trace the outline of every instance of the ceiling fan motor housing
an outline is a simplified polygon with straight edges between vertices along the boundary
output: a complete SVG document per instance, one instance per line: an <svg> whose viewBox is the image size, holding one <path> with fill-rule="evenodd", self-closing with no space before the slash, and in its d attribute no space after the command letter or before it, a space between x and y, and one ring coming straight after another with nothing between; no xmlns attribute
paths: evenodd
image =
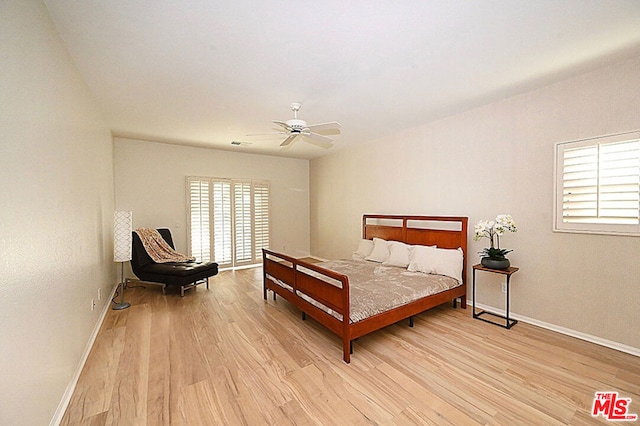
<svg viewBox="0 0 640 426"><path fill-rule="evenodd" d="M291 129L292 132L300 133L304 131L308 128L306 121L298 119L291 119L286 122L287 126Z"/></svg>

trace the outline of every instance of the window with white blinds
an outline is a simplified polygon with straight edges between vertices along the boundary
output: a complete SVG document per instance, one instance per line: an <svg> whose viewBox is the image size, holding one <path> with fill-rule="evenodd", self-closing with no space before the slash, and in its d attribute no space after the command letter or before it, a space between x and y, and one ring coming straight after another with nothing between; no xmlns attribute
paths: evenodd
<svg viewBox="0 0 640 426"><path fill-rule="evenodd" d="M237 181L233 183L234 191L234 207L235 233L235 260L236 264L243 264L250 263L253 258L253 252L252 247L253 243L252 232L252 219L251 182L239 182Z"/></svg>
<svg viewBox="0 0 640 426"><path fill-rule="evenodd" d="M213 214L209 219L213 224L213 245L214 261L221 265L231 265L233 260L232 253L233 247L232 240L232 214L231 183L227 181L219 180L213 180L212 184L214 189L212 195L213 206L212 208Z"/></svg>
<svg viewBox="0 0 640 426"><path fill-rule="evenodd" d="M572 232L640 235L640 133L636 132L581 141L556 144L556 168L555 223L554 230Z"/></svg>
<svg viewBox="0 0 640 426"><path fill-rule="evenodd" d="M188 186L187 191L189 199L189 218L190 254L200 260L209 260L211 256L210 245L210 229L209 210L210 204L209 197L211 186L209 181L203 180L194 180L188 182Z"/></svg>
<svg viewBox="0 0 640 426"><path fill-rule="evenodd" d="M221 267L233 267L261 263L262 248L269 248L269 183L264 181L227 179L200 177L187 177L189 232L190 239L189 244L191 255L202 261L214 260Z"/></svg>
<svg viewBox="0 0 640 426"><path fill-rule="evenodd" d="M262 248L269 248L270 241L269 214L269 185L263 182L256 182L253 187L254 193L253 199L254 201L254 257L260 259L262 258Z"/></svg>

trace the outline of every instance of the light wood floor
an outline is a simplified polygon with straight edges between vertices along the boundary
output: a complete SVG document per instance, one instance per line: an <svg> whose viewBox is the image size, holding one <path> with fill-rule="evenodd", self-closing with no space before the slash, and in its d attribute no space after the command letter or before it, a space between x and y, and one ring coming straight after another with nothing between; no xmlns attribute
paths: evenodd
<svg viewBox="0 0 640 426"><path fill-rule="evenodd" d="M343 364L340 340L310 318L303 322L298 311L282 299L263 301L260 268L221 273L211 280L209 292L202 286L186 292L184 298L170 291L165 297L157 286L127 289L126 298L133 305L125 311L109 311L61 424L122 425L361 425L382 424L517 425L607 424L602 416L595 419L589 415L595 391L618 391L622 397L632 398L630 413L640 414L640 358L521 323L507 330L471 318L471 311L442 306L417 316L414 329L402 322L355 341L351 365Z"/></svg>

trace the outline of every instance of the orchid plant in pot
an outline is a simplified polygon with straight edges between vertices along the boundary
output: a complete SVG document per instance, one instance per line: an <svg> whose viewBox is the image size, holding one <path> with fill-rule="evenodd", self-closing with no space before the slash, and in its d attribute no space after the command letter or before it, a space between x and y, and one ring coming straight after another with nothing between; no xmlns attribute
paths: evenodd
<svg viewBox="0 0 640 426"><path fill-rule="evenodd" d="M505 269L510 266L510 262L505 256L513 250L500 249L500 238L506 231L513 232L517 232L517 227L511 215L505 214L500 214L495 219L495 221L481 220L475 225L475 241L478 241L485 237L489 239L491 246L480 251L481 263L485 267L493 269Z"/></svg>

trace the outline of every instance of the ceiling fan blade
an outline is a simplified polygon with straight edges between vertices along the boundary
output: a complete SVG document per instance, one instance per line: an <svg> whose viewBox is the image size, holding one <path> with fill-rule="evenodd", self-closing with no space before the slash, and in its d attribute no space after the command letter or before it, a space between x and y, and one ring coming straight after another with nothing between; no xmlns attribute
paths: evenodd
<svg viewBox="0 0 640 426"><path fill-rule="evenodd" d="M274 136L279 135L288 134L288 132L280 131L273 131L275 132L267 133L260 133L248 134L245 136Z"/></svg>
<svg viewBox="0 0 640 426"><path fill-rule="evenodd" d="M287 123L285 122L274 120L273 123L278 125L285 129L283 130L289 131L291 130Z"/></svg>
<svg viewBox="0 0 640 426"><path fill-rule="evenodd" d="M284 147L289 145L301 134L297 133L294 133L296 134L292 134L285 139L280 145L282 147Z"/></svg>
<svg viewBox="0 0 640 426"><path fill-rule="evenodd" d="M317 146L327 149L333 145L333 139L325 136L314 133L307 134L303 134L303 138L305 141Z"/></svg>
<svg viewBox="0 0 640 426"><path fill-rule="evenodd" d="M340 134L341 125L337 122L328 122L326 123L321 123L308 126L308 129L312 132L318 133L319 132L323 134Z"/></svg>

